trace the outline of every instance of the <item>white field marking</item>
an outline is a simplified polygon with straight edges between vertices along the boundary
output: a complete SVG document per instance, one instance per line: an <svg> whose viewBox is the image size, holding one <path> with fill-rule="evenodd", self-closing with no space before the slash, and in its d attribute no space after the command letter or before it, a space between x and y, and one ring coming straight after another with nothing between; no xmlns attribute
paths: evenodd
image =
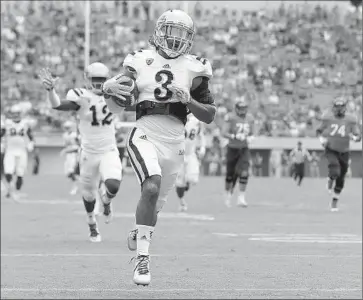
<svg viewBox="0 0 363 300"><path fill-rule="evenodd" d="M362 244L362 237L354 234L299 234L265 233L253 233L249 234L241 233L243 234L223 233L214 233L215 235L231 237L242 237L247 236L250 241L280 242L293 243L324 243L347 244Z"/></svg>
<svg viewBox="0 0 363 300"><path fill-rule="evenodd" d="M152 289L148 288L140 289L136 287L133 289L126 289L116 288L112 289L86 288L1 288L1 292L20 292L24 293L55 292L64 292L77 293L92 292L96 293L113 292L139 292L146 293L177 292L311 292L309 293L318 292L337 292L341 293L345 292L354 292L363 291L359 288L346 288L324 289L298 288L243 288L221 289L210 289L196 288L184 289L180 288L162 289Z"/></svg>
<svg viewBox="0 0 363 300"><path fill-rule="evenodd" d="M281 257L304 258L361 258L363 255L335 255L313 254L263 254L241 255L237 253L209 254L201 254L191 253L189 254L151 254L151 256L156 257L244 257L251 258L249 257L262 258L264 257L269 258L275 257L276 258ZM17 253L13 254L5 253L1 253L1 257L59 257L129 257L133 254L117 253Z"/></svg>
<svg viewBox="0 0 363 300"><path fill-rule="evenodd" d="M34 200L24 199L20 199L19 198L18 203L23 204L31 204L40 205L38 204L45 205L43 204L50 205L82 205L82 202L78 200L80 199L70 200L65 199L41 200Z"/></svg>
<svg viewBox="0 0 363 300"><path fill-rule="evenodd" d="M166 219L189 219L193 220L210 221L214 221L215 219L212 215L194 214L183 213L165 212L160 212L158 216L159 217ZM135 217L135 213L114 213L113 217L120 218L133 218ZM86 213L83 211L75 211L74 214L83 215Z"/></svg>

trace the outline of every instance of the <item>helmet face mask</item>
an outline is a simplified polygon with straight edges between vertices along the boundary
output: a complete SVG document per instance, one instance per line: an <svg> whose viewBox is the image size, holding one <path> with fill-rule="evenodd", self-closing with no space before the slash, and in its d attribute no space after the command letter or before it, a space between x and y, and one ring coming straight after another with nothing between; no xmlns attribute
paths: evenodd
<svg viewBox="0 0 363 300"><path fill-rule="evenodd" d="M14 122L19 123L21 121L22 115L21 109L18 107L13 107L12 109L11 107L10 113L10 117Z"/></svg>
<svg viewBox="0 0 363 300"><path fill-rule="evenodd" d="M235 110L237 115L242 117L246 116L248 108L248 105L246 103L242 102L237 102L235 106Z"/></svg>
<svg viewBox="0 0 363 300"><path fill-rule="evenodd" d="M346 104L347 104L345 100L343 99L336 99L333 104L333 111L335 115L339 117L343 117L345 115L346 111Z"/></svg>
<svg viewBox="0 0 363 300"><path fill-rule="evenodd" d="M170 10L161 15L161 16L158 20L156 26L153 36L153 41L156 47L163 51L169 58L175 58L181 55L189 53L192 47L195 33L194 25L192 19L185 12L178 10Z"/></svg>

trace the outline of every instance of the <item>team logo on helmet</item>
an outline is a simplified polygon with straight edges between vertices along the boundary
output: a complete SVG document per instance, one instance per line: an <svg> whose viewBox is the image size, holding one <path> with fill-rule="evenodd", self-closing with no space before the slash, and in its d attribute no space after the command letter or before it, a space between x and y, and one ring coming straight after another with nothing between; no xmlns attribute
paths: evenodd
<svg viewBox="0 0 363 300"><path fill-rule="evenodd" d="M146 59L146 61L147 65L151 65L153 63L154 59L153 58L150 58Z"/></svg>

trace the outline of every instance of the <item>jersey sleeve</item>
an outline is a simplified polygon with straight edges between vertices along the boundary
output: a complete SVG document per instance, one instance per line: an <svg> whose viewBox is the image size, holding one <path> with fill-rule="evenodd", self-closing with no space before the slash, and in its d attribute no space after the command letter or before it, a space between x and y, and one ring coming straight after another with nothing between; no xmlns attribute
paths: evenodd
<svg viewBox="0 0 363 300"><path fill-rule="evenodd" d="M139 72L140 68L140 62L144 55L143 54L143 50L138 50L140 51L135 51L131 53L126 56L123 63L123 67L131 69L130 71L133 72L134 70L137 74Z"/></svg>
<svg viewBox="0 0 363 300"><path fill-rule="evenodd" d="M323 114L321 118L321 122L319 126L316 131L317 135L321 135L329 125L330 118L330 114L327 112L323 113Z"/></svg>
<svg viewBox="0 0 363 300"><path fill-rule="evenodd" d="M194 78L199 77L206 77L210 79L213 77L212 65L211 64L207 59L195 56L190 56L191 60L190 68Z"/></svg>
<svg viewBox="0 0 363 300"><path fill-rule="evenodd" d="M83 93L84 92L80 89L71 89L67 92L66 99L66 100L78 103L79 102L81 97Z"/></svg>

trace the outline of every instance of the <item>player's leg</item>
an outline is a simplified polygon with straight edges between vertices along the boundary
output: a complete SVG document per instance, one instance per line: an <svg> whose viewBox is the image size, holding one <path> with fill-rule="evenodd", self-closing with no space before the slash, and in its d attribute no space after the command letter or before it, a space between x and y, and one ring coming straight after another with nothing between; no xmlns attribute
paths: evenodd
<svg viewBox="0 0 363 300"><path fill-rule="evenodd" d="M338 153L329 149L326 149L325 154L325 156L328 162L328 181L327 186L329 193L332 193L332 189L334 188L334 184L336 180L340 175L341 171L340 163L339 162Z"/></svg>
<svg viewBox="0 0 363 300"><path fill-rule="evenodd" d="M6 184L6 197L11 197L13 193L13 176L15 172L16 161L16 157L15 154L9 151L6 151L4 158L4 169Z"/></svg>
<svg viewBox="0 0 363 300"><path fill-rule="evenodd" d="M236 165L238 161L239 155L239 149L235 149L228 147L227 146L226 161L226 167L225 188L226 193L225 198L225 203L227 207L230 207L230 203L235 185L238 178L238 176L236 176Z"/></svg>
<svg viewBox="0 0 363 300"><path fill-rule="evenodd" d="M105 222L108 223L112 220L112 214L111 201L116 195L119 189L121 183L122 177L122 165L120 160L118 151L116 149L108 152L102 156L100 164L100 172L102 180L102 184L100 190L100 196L103 206L103 213L105 217Z"/></svg>
<svg viewBox="0 0 363 300"><path fill-rule="evenodd" d="M136 284L148 285L151 278L149 268L150 257L149 254L149 248L152 236L157 219L157 213L156 206L159 195L161 183L161 168L159 164L158 152L153 142L148 139L140 138L145 135L140 129L134 128L130 133L127 144L127 149L131 164L136 174L138 180L141 185L141 196L136 209L136 229L129 233L128 242L131 251L135 245L137 252L135 262L134 277L133 279ZM135 240L132 239L136 236Z"/></svg>
<svg viewBox="0 0 363 300"><path fill-rule="evenodd" d="M67 178L69 178L72 183L72 188L70 192L71 195L75 195L77 193L78 187L77 181L78 177L76 174L77 158L77 154L75 153L68 153L67 155L66 153L65 164L65 171Z"/></svg>
<svg viewBox="0 0 363 300"><path fill-rule="evenodd" d="M4 173L4 154L6 153L2 152L1 153L1 160L0 162L1 166L0 164L1 170L0 169L1 173L1 179L0 177L1 183L1 196L6 189L6 187L3 181Z"/></svg>
<svg viewBox="0 0 363 300"><path fill-rule="evenodd" d="M197 184L199 180L200 166L200 164L196 153L192 153L194 154L190 155L186 158L185 173L186 180L185 193L189 191L190 187ZM183 212L187 210L187 204L183 197L181 204L183 208Z"/></svg>
<svg viewBox="0 0 363 300"><path fill-rule="evenodd" d="M21 189L23 185L24 180L23 179L28 166L28 153L25 151L21 153L20 152L17 158L17 159L15 167L16 182L15 183L15 189L17 193L20 192Z"/></svg>
<svg viewBox="0 0 363 300"><path fill-rule="evenodd" d="M187 205L185 201L184 196L186 192L188 189L188 183L186 177L186 171L187 167L186 164L187 164L185 160L180 170L178 173L175 184L176 189L176 193L178 197L180 205L179 210L182 211L186 211L187 209Z"/></svg>
<svg viewBox="0 0 363 300"><path fill-rule="evenodd" d="M237 166L236 171L238 175L239 181L239 193L237 203L237 205L243 207L247 207L247 203L245 199L245 194L248 182L249 176L250 154L250 152L248 148L244 148L240 153L240 157L237 163Z"/></svg>
<svg viewBox="0 0 363 300"><path fill-rule="evenodd" d="M300 163L302 164L298 164L298 178L297 185L300 186L305 175L305 163Z"/></svg>
<svg viewBox="0 0 363 300"><path fill-rule="evenodd" d="M87 223L89 227L90 233L89 237L91 242L101 242L101 237L99 232L95 214L95 209L97 190L99 182L99 170L100 156L92 154L86 153L82 150L80 160L80 177L79 179L81 188L81 192L84 205L86 211L87 219Z"/></svg>
<svg viewBox="0 0 363 300"><path fill-rule="evenodd" d="M348 170L349 155L348 151L347 153L341 153L339 157L340 173L338 177L336 178L333 193L331 206L331 210L334 211L338 211L338 203L340 196L341 193L344 187L345 182L345 178Z"/></svg>

